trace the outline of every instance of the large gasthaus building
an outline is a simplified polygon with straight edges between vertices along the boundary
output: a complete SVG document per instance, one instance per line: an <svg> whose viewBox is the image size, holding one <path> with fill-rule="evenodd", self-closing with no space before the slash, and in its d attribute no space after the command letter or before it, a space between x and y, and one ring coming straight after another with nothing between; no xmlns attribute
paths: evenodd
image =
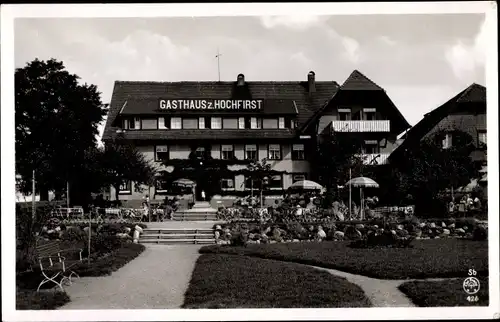
<svg viewBox="0 0 500 322"><path fill-rule="evenodd" d="M183 162L197 158L223 159L230 171L220 180L218 192L210 197L229 200L252 193L253 186L251 178L240 172L250 160L265 158L275 172L269 179L266 194L279 197L295 181L315 178L311 156L314 151L318 134L328 131L357 133L364 140L363 153L367 155L366 162L376 159L378 165L383 165L398 143L396 136L410 127L408 123L381 87L356 70L341 85L334 81L316 81L314 71L304 76L304 81L247 81L241 73L234 82L152 82L116 81L103 137L104 142L116 139L126 140L132 143L161 170L173 175ZM145 189L152 200L161 199L170 194L170 184L163 175L158 177L153 187ZM124 182L119 191L119 199L124 200L140 200L145 194L144 189L137 189L133 182ZM195 182L195 198L199 199L201 190L214 187L203 187L199 176L187 178ZM114 200L115 192L111 187L110 198Z"/></svg>

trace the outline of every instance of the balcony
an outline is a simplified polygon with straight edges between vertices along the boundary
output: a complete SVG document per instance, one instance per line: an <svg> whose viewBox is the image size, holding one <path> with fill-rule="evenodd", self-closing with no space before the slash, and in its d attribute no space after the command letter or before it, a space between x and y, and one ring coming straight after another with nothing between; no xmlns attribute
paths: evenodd
<svg viewBox="0 0 500 322"><path fill-rule="evenodd" d="M364 162L362 162L366 165L370 164L375 165L380 165L387 164L389 153L375 153L373 154L363 154L364 158Z"/></svg>
<svg viewBox="0 0 500 322"><path fill-rule="evenodd" d="M390 132L390 120L354 120L342 121L336 120L332 122L332 129L337 132Z"/></svg>

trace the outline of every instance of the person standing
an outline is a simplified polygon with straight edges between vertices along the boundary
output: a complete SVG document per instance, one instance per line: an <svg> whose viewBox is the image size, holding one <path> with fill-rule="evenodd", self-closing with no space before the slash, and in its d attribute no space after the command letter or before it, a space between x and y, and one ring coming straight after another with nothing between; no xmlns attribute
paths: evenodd
<svg viewBox="0 0 500 322"><path fill-rule="evenodd" d="M202 189L201 194L202 201L206 201L206 197L204 189L203 191Z"/></svg>

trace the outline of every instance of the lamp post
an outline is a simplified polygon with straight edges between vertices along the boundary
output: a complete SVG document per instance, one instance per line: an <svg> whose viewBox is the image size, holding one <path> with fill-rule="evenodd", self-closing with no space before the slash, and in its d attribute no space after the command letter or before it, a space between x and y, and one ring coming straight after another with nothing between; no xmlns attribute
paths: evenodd
<svg viewBox="0 0 500 322"><path fill-rule="evenodd" d="M261 184L260 197L260 207L262 210L263 206L263 192L264 188L268 185L268 180L269 180L267 176L265 176L262 180Z"/></svg>

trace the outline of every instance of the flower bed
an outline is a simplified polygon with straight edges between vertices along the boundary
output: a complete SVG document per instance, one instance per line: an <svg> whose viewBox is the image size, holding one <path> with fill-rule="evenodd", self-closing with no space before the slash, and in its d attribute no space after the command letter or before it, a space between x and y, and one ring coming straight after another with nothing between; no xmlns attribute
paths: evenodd
<svg viewBox="0 0 500 322"><path fill-rule="evenodd" d="M213 227L217 244L240 244L312 241L368 240L368 237L387 235L396 240L455 238L464 238L478 240L487 240L487 225L474 219L449 219L441 222L429 221L422 222L414 217L403 221L386 223L382 220L376 219L369 221L333 221L329 220L302 222L287 222L275 223L256 221L235 221Z"/></svg>

